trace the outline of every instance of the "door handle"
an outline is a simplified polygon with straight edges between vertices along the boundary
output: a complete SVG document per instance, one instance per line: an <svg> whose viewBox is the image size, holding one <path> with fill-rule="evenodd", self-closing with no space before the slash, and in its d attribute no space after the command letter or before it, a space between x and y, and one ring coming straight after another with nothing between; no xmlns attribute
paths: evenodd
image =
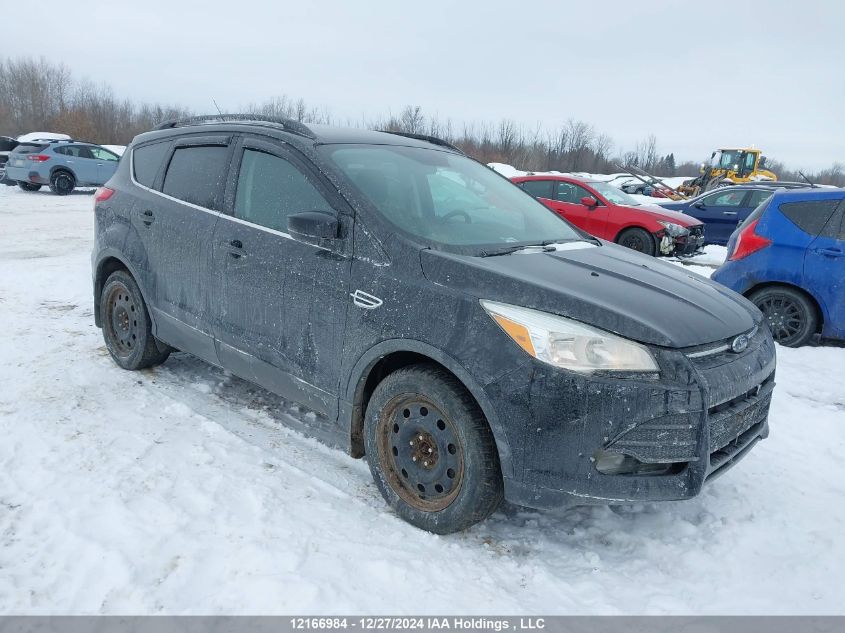
<svg viewBox="0 0 845 633"><path fill-rule="evenodd" d="M150 226L152 222L153 222L155 218L153 212L150 210L145 210L142 215L144 216L142 220L145 225Z"/></svg>
<svg viewBox="0 0 845 633"><path fill-rule="evenodd" d="M737 212L728 211L724 211L723 214L729 216L736 216L737 214Z"/></svg>
<svg viewBox="0 0 845 633"><path fill-rule="evenodd" d="M242 258L244 255L242 251L243 247L243 243L237 239L233 239L225 245L229 252L230 256L236 259Z"/></svg>
<svg viewBox="0 0 845 633"><path fill-rule="evenodd" d="M828 257L841 257L845 256L845 252L840 249L834 248L822 248L820 249L816 249L816 252Z"/></svg>

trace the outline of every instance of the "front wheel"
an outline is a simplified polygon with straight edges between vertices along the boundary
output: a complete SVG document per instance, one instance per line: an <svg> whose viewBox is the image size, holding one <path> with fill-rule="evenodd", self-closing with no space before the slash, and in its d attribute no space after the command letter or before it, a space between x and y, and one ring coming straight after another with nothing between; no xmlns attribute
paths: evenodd
<svg viewBox="0 0 845 633"><path fill-rule="evenodd" d="M18 185L23 191L30 192L35 192L41 189L41 185L39 184L31 183L23 181L18 181Z"/></svg>
<svg viewBox="0 0 845 633"><path fill-rule="evenodd" d="M649 232L641 228L630 228L621 233L617 241L620 245L642 253L646 255L653 256L656 250L654 238Z"/></svg>
<svg viewBox="0 0 845 633"><path fill-rule="evenodd" d="M815 308L807 297L799 291L785 287L769 287L750 294L749 299L761 310L776 342L788 347L798 347L807 343L816 331L818 320Z"/></svg>
<svg viewBox="0 0 845 633"><path fill-rule="evenodd" d="M485 519L496 510L503 497L503 483L495 442L483 414L464 387L456 378L437 366L422 364L399 369L387 376L376 388L368 405L365 421L366 453L372 475L383 497L404 520L421 529L440 534L447 534L465 529Z"/></svg>
<svg viewBox="0 0 845 633"><path fill-rule="evenodd" d="M143 298L135 280L127 272L120 270L110 274L102 290L100 304L100 311L103 334L107 349L115 362L124 369L133 370L141 369L162 363L170 354L170 348L156 340L152 334L150 317Z"/></svg>

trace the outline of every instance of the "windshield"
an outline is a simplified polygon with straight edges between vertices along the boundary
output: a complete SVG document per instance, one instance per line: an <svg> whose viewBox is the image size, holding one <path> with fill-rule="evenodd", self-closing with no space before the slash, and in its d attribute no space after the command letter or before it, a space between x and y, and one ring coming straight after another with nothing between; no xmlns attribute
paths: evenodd
<svg viewBox="0 0 845 633"><path fill-rule="evenodd" d="M635 199L621 190L604 182L590 182L589 185L610 202L614 204L633 206L640 206L640 203Z"/></svg>
<svg viewBox="0 0 845 633"><path fill-rule="evenodd" d="M391 224L435 247L452 247L461 252L474 251L481 247L578 240L583 238L573 227L521 189L478 162L457 154L430 149L383 145L323 145L320 149Z"/></svg>
<svg viewBox="0 0 845 633"><path fill-rule="evenodd" d="M741 151L737 150L721 150L714 153L711 162L713 168L732 169L736 166L738 167L741 162Z"/></svg>

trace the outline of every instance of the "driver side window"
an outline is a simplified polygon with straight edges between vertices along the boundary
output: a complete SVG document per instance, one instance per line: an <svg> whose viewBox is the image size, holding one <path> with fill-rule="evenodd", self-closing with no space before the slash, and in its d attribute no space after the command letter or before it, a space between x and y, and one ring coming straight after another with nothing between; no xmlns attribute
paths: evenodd
<svg viewBox="0 0 845 633"><path fill-rule="evenodd" d="M236 193L234 215L238 219L281 232L287 233L287 219L289 215L310 211L332 211L332 207L323 197L312 183L290 162L278 156L253 149L245 149L242 158Z"/></svg>
<svg viewBox="0 0 845 633"><path fill-rule="evenodd" d="M102 148L91 148L91 151L95 158L100 160L107 161L118 161L119 157L109 151Z"/></svg>
<svg viewBox="0 0 845 633"><path fill-rule="evenodd" d="M703 199L706 206L740 206L746 194L745 190L740 191L731 191L714 194Z"/></svg>

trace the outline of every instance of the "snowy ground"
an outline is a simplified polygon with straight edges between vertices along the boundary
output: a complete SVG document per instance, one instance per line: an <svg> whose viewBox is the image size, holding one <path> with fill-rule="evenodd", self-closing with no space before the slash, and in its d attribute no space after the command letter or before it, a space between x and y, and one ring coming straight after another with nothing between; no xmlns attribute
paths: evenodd
<svg viewBox="0 0 845 633"><path fill-rule="evenodd" d="M699 498L685 502L539 512L508 507L466 533L442 538L413 529L386 509L364 464L285 428L284 421L309 415L265 392L181 353L154 370L130 374L113 365L93 324L89 264L92 229L91 195L78 193L65 198L0 188L0 613L271 613L282 612L499 613L845 613L845 479L842 458L845 453L845 348L779 349L778 381L771 418L772 435L735 468L709 486Z"/></svg>

